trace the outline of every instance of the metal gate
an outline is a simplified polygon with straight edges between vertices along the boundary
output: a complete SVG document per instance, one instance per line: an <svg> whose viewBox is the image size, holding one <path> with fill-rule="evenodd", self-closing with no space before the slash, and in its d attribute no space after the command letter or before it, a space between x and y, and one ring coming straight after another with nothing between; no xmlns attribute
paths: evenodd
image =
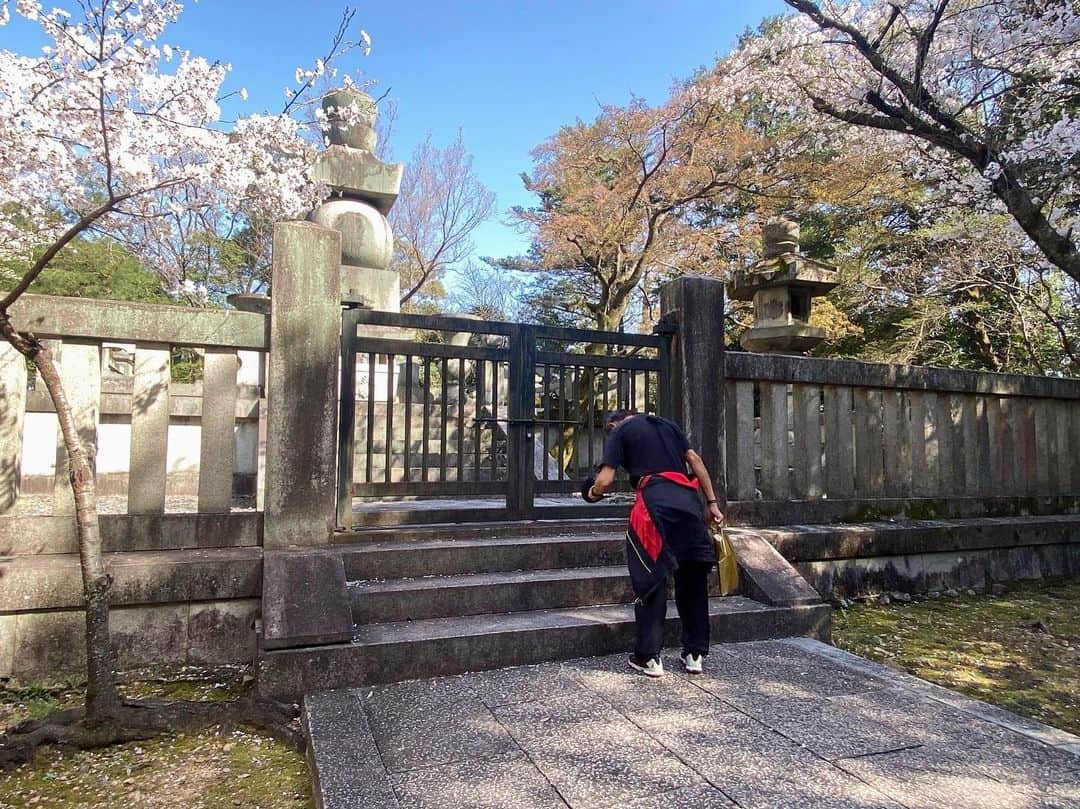
<svg viewBox="0 0 1080 809"><path fill-rule="evenodd" d="M343 313L337 521L340 528L377 524L573 517L582 501L572 499L579 482L599 462L606 414L617 409L670 413L668 384L669 338L663 335L628 334L442 316L411 315L350 308ZM626 506L591 506L588 514L625 512Z"/></svg>

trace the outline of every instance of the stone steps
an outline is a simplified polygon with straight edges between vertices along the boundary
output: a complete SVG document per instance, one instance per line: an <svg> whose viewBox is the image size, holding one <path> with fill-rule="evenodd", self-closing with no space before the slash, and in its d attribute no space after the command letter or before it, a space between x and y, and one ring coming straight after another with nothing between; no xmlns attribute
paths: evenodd
<svg viewBox="0 0 1080 809"><path fill-rule="evenodd" d="M341 557L332 610L335 626L353 624L352 643L342 643L345 633L335 636L336 643L299 648L276 642L277 649L263 649L259 659L260 690L280 698L319 689L364 685L622 651L632 648L634 636L633 598L625 565L625 521L593 519L565 521L413 526L338 534L331 552ZM712 599L710 606L715 643L756 640L797 635L830 636L830 611L766 541L742 538L746 563L744 595ZM677 640L677 611L669 606L668 641ZM307 600L300 606L319 621L328 611Z"/></svg>
<svg viewBox="0 0 1080 809"><path fill-rule="evenodd" d="M489 535L460 540L439 538L439 526L430 531L421 532L414 528L392 533L400 535L401 539L374 541L358 545L351 545L342 551L346 577L348 581L399 579L436 575L449 576L517 571L614 566L624 564L624 532L612 531L555 537L498 535L498 525L487 528ZM337 542L348 541L340 534ZM473 533L480 533L481 527L477 526ZM386 532L368 532L385 536Z"/></svg>
<svg viewBox="0 0 1080 809"><path fill-rule="evenodd" d="M264 652L258 662L259 689L263 694L281 698L346 686L362 686L542 662L631 650L635 637L633 606L621 604L452 617L376 624L357 627L352 643ZM710 607L713 643L739 642L802 635L828 638L831 608L824 604L788 607L768 606L745 597L712 598ZM679 628L674 603L669 603L665 644L677 644Z"/></svg>
<svg viewBox="0 0 1080 809"><path fill-rule="evenodd" d="M526 570L495 573L351 582L349 588L353 619L358 626L379 622L393 622L494 613L504 613L606 604L628 603L633 601L625 566L613 565L606 567L568 568L553 570Z"/></svg>

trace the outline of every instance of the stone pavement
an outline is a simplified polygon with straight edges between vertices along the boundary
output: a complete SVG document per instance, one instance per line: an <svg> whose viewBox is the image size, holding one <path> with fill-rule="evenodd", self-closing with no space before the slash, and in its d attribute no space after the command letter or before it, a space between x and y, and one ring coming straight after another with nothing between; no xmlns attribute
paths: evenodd
<svg viewBox="0 0 1080 809"><path fill-rule="evenodd" d="M665 654L666 677L653 681L628 669L623 655L500 670L371 688L325 692L307 698L304 715L311 737L311 764L323 807L417 807L510 809L540 807L647 809L748 807L804 809L990 807L997 809L1042 809L1080 807L1080 739L806 638L715 646L702 676L684 675L674 654Z"/></svg>

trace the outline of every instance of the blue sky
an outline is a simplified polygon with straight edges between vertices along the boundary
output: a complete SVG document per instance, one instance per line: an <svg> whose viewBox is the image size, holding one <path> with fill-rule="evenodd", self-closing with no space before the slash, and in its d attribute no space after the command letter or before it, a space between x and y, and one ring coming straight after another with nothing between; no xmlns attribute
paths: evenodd
<svg viewBox="0 0 1080 809"><path fill-rule="evenodd" d="M780 0L628 0L621 2L586 0L457 0L383 0L377 3L357 4L356 25L369 32L374 46L368 58L354 56L342 65L378 82L377 94L388 88L398 104L398 117L392 142L395 160L406 161L413 147L430 129L436 141L445 144L461 127L481 180L497 194L498 215L475 234L476 255L504 256L523 252L528 241L504 223L508 207L532 204L518 177L531 167L529 151L565 124L595 116L598 103L626 103L634 94L656 103L664 98L671 84L728 51L741 31L786 8ZM249 89L246 111L279 110L297 65L309 66L328 46L345 4L332 0L203 0L188 4L180 21L162 40L234 65L229 85ZM26 27L15 24L0 30L0 47L35 52L40 44Z"/></svg>

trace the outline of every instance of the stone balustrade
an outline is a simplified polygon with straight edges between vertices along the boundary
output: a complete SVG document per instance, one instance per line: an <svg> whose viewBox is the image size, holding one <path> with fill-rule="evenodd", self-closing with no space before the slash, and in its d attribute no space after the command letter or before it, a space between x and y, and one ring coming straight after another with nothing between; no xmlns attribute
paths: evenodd
<svg viewBox="0 0 1080 809"><path fill-rule="evenodd" d="M729 352L726 356L727 483L729 500L802 501L848 499L1043 497L1080 494L1080 380L800 357Z"/></svg>

